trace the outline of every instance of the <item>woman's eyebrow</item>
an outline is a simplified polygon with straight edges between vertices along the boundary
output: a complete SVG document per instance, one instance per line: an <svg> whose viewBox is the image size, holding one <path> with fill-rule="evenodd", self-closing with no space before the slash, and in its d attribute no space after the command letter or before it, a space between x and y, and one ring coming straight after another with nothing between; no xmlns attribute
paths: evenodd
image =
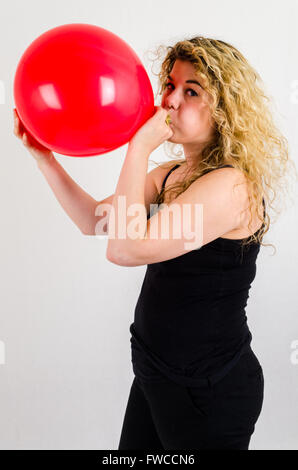
<svg viewBox="0 0 298 470"><path fill-rule="evenodd" d="M196 80L186 80L186 83L191 83L196 84L202 88L203 89L205 88ZM168 78L170 81L174 81L172 77L169 75L168 74Z"/></svg>

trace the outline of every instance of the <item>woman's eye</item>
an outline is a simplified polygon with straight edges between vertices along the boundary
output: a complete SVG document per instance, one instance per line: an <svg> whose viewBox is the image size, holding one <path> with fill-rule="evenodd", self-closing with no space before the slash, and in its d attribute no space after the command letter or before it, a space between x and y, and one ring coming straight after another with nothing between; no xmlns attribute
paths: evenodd
<svg viewBox="0 0 298 470"><path fill-rule="evenodd" d="M196 92L192 89L188 88L190 89L185 90L188 91L192 91L195 95L193 96L198 96ZM170 82L166 84L166 89L169 85L173 86L172 83L170 83Z"/></svg>

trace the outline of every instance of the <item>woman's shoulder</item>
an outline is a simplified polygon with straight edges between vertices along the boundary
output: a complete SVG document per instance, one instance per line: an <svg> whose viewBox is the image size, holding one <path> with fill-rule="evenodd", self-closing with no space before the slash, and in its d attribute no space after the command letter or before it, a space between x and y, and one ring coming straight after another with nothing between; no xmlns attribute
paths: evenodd
<svg viewBox="0 0 298 470"><path fill-rule="evenodd" d="M181 166L180 165L185 161L180 159L181 160L173 160L165 162L159 163L157 167L154 170L154 175L155 183L157 188L161 188L163 182L168 173L177 165Z"/></svg>

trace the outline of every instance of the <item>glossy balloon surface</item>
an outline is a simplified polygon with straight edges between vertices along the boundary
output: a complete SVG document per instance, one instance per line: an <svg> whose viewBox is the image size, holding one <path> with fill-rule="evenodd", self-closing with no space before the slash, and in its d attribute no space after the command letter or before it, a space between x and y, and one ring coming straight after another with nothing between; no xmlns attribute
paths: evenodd
<svg viewBox="0 0 298 470"><path fill-rule="evenodd" d="M91 156L108 152L127 143L137 131L155 112L153 91L147 72L133 49L123 40L112 32L98 26L78 23L59 26L44 33L32 42L23 54L18 64L14 80L14 93L15 105L23 125L41 144L58 153L71 156Z"/></svg>

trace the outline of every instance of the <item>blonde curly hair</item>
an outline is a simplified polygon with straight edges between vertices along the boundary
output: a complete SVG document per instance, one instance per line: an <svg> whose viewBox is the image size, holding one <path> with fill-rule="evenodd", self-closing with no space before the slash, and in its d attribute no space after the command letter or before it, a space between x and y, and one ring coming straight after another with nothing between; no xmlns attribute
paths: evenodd
<svg viewBox="0 0 298 470"><path fill-rule="evenodd" d="M253 234L242 241L242 246L255 242L265 246L275 246L271 244L264 245L262 241L265 234L269 229L271 221L268 211L270 207L278 215L281 211L273 204L285 189L289 191L289 178L294 175L297 180L297 172L294 162L289 158L288 141L274 123L270 106L270 100L264 91L263 83L259 75L242 54L232 45L221 40L198 36L190 39L181 40L172 46L159 46L154 53L156 57L153 61L160 60L165 53L159 72L153 75L158 75L159 87L154 99L163 94L166 87L167 79L177 59L190 62L198 73L206 82L205 90L211 95L210 110L216 126L215 137L201 152L197 167L191 176L182 181L171 185L159 194L154 202L156 204L163 202L167 192L176 197L188 188L191 183L210 169L215 169L225 164L229 164L242 171L246 176L249 190L250 212L249 228L251 228L253 206L263 224L257 235ZM165 149L169 158L182 156L183 151L175 152L176 143L165 142ZM156 163L164 168L171 168L175 164L183 165L186 161L183 157L164 163ZM258 212L264 199L266 214ZM171 151L167 153L167 145Z"/></svg>

